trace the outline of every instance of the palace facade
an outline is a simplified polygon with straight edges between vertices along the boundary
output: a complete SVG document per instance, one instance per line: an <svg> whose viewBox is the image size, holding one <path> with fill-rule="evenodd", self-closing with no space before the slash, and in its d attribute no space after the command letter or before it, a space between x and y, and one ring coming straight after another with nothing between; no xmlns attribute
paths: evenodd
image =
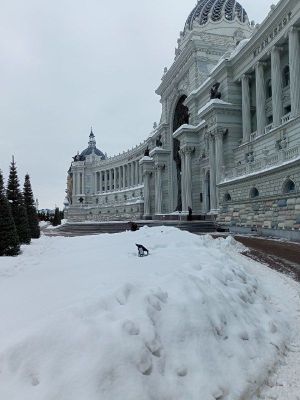
<svg viewBox="0 0 300 400"><path fill-rule="evenodd" d="M213 214L221 224L239 228L263 228L271 230L299 230L300 226L300 0L281 0L273 7L260 26L250 22L244 8L236 0L199 0L189 16L179 37L174 61L169 69L165 68L162 80L156 92L160 97L162 108L160 121L143 143L130 150L109 158L96 148L95 135L91 132L87 149L75 156L68 173L67 197L65 202L67 218L72 221L92 220L159 219L188 212L189 207L198 215Z"/></svg>

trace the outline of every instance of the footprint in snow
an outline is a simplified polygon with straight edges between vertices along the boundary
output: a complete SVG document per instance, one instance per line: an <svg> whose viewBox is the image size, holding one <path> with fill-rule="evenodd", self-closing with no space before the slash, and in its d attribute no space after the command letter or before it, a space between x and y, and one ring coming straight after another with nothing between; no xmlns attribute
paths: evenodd
<svg viewBox="0 0 300 400"><path fill-rule="evenodd" d="M124 322L122 327L125 332L130 336L139 335L140 331L139 327L132 321L129 320Z"/></svg>
<svg viewBox="0 0 300 400"><path fill-rule="evenodd" d="M120 305L124 305L127 303L128 299L134 288L134 287L132 284L128 283L129 284L125 284L122 288L118 290L115 296L116 299Z"/></svg>

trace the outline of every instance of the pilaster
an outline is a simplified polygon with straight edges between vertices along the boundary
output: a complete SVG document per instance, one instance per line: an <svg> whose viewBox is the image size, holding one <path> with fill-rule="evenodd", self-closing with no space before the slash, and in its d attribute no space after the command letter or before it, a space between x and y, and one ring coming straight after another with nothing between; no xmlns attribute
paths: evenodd
<svg viewBox="0 0 300 400"><path fill-rule="evenodd" d="M291 105L291 109L292 117L298 116L300 112L300 83L299 79L300 73L300 50L299 35L299 31L297 27L292 27L289 32L289 55L290 77L290 85Z"/></svg>
<svg viewBox="0 0 300 400"><path fill-rule="evenodd" d="M217 209L216 188L216 171L215 150L215 139L214 137L211 133L209 136L209 155L210 175L210 195L211 207L211 211L213 211Z"/></svg>
<svg viewBox="0 0 300 400"><path fill-rule="evenodd" d="M139 163L142 168L143 172L144 186L144 218L147 219L151 219L151 209L150 188L150 179L153 172L154 167L154 163L153 158L145 156L141 159Z"/></svg>
<svg viewBox="0 0 300 400"><path fill-rule="evenodd" d="M223 176L224 162L223 152L224 154L223 145L224 129L219 129L217 133L216 131L215 138L215 148L216 168L216 183L218 183L222 180Z"/></svg>
<svg viewBox="0 0 300 400"><path fill-rule="evenodd" d="M266 115L265 110L266 96L266 92L264 75L264 71L265 63L263 62L258 62L256 66L256 103L257 125L257 130L258 136L260 136L264 134L264 132L266 124Z"/></svg>
<svg viewBox="0 0 300 400"><path fill-rule="evenodd" d="M251 130L251 119L250 98L250 89L249 82L250 84L250 79L249 75L244 74L242 78L242 103L243 135L243 143L245 143L249 142L250 138Z"/></svg>
<svg viewBox="0 0 300 400"><path fill-rule="evenodd" d="M271 78L272 84L272 97L273 119L273 123L274 127L278 127L281 123L281 119L283 114L282 93L282 78L281 65L280 54L281 48L274 46L271 52L271 70L272 80Z"/></svg>

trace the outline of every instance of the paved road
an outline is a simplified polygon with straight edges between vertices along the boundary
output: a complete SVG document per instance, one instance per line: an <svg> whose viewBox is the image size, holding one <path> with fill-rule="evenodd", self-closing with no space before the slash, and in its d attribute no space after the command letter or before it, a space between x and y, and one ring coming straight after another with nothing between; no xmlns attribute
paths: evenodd
<svg viewBox="0 0 300 400"><path fill-rule="evenodd" d="M234 236L236 240L240 242L250 249L244 253L249 257L264 263L273 269L289 275L300 283L300 244L296 243L281 241L274 239L268 239L260 237Z"/></svg>

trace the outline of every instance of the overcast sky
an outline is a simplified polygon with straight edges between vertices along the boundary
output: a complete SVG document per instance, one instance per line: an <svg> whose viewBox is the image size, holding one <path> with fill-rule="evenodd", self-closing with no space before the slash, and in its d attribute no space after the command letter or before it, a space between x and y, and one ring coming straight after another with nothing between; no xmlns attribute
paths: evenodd
<svg viewBox="0 0 300 400"><path fill-rule="evenodd" d="M143 141L151 130L154 122L160 120L160 105L158 96L154 92L160 82L164 66L171 66L178 36L184 25L186 19L195 4L195 0L151 0L147 1L135 0L89 0L85 1L73 0L1 0L0 29L0 165L6 180L12 153L14 154L21 183L26 172L30 173L34 194L39 200L40 208L62 206L66 184L66 174L73 156L77 151L86 148L91 124L96 135L97 147L111 155L121 152ZM270 0L239 0L247 11L250 19L259 22L266 16L271 4L278 2Z"/></svg>

